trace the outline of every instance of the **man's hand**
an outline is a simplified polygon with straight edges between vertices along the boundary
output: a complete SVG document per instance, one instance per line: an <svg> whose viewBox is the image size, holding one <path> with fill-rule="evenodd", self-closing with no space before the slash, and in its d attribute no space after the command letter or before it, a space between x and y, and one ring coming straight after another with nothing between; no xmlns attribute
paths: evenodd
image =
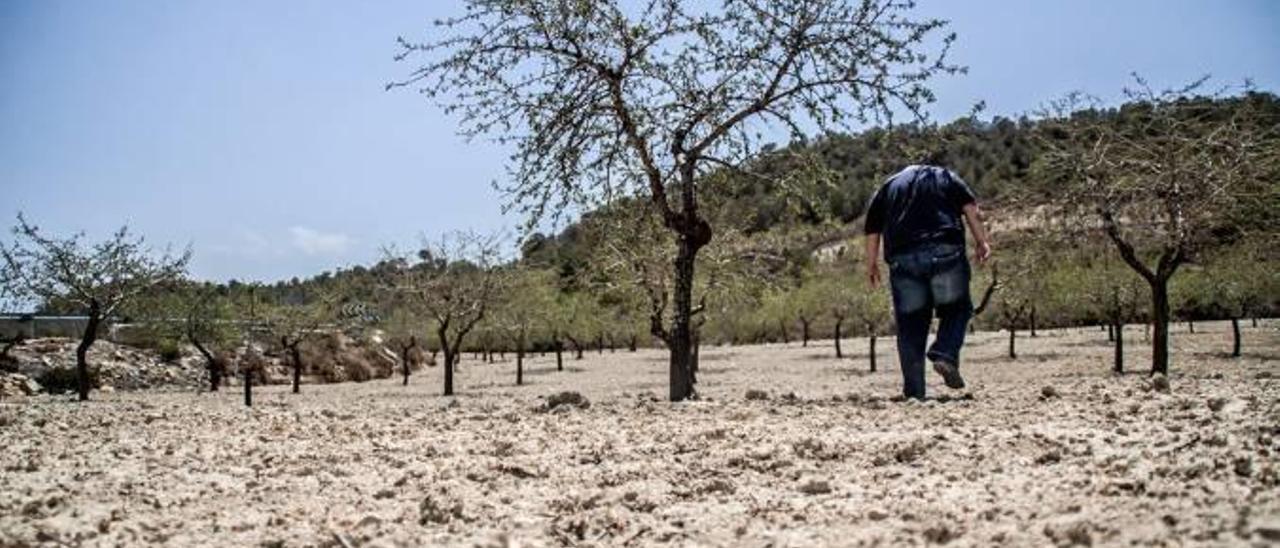
<svg viewBox="0 0 1280 548"><path fill-rule="evenodd" d="M879 287L881 279L879 267L880 244L881 234L873 232L866 234L866 247L865 252L867 271L868 283L871 288L875 289Z"/></svg>
<svg viewBox="0 0 1280 548"><path fill-rule="evenodd" d="M975 258L980 265L985 264L989 259L992 253L990 243L984 240L982 241L978 241L975 245Z"/></svg>

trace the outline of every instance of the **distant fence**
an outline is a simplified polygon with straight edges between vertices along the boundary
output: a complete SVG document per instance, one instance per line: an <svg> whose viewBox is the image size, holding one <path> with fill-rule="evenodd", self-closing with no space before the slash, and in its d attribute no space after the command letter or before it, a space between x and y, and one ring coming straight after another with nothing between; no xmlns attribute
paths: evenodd
<svg viewBox="0 0 1280 548"><path fill-rule="evenodd" d="M84 316L46 316L23 314L2 314L0 318L0 335L9 338L20 336L24 336L28 338L61 337L78 338L83 335L88 323L88 318ZM113 329L108 328L105 333L109 339L113 339Z"/></svg>

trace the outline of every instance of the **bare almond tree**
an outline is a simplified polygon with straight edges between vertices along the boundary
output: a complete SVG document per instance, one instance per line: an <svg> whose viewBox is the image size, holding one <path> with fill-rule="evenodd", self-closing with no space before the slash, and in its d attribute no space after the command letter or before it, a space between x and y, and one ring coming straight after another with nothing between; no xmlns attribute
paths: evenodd
<svg viewBox="0 0 1280 548"><path fill-rule="evenodd" d="M467 232L458 232L447 235L434 243L428 243L413 257L396 256L392 251L383 283L383 289L410 300L432 320L440 348L444 356L444 396L454 395L454 373L464 340L488 314L493 299L499 292L500 274L497 270L499 258L498 238Z"/></svg>
<svg viewBox="0 0 1280 548"><path fill-rule="evenodd" d="M700 178L713 168L740 165L756 153L766 127L782 128L796 138L875 120L890 120L895 112L921 116L921 108L934 99L927 84L935 75L960 71L944 60L954 36L939 36L945 21L912 18L913 3L893 0L726 0L717 7L679 0L650 0L634 6L620 0L466 0L466 14L438 22L434 40L424 44L401 38L399 59L422 59L421 66L390 86L416 86L460 117L465 136L489 135L514 146L507 189L513 202L533 222L568 211L574 202L607 201L632 194L647 196L676 247L670 302L670 400L683 400L693 395L692 371L695 257L712 240L713 228L700 208Z"/></svg>
<svg viewBox="0 0 1280 548"><path fill-rule="evenodd" d="M176 255L168 251L156 254L146 246L143 238L135 236L124 226L106 240L91 245L86 243L83 232L64 238L49 236L20 214L13 230L15 240L11 246L0 247L2 279L8 280L24 297L44 303L59 303L72 307L87 316L87 323L76 351L79 400L88 401L90 386L87 353L96 340L103 325L122 307L146 291L160 284L170 283L183 277L191 255L190 249Z"/></svg>
<svg viewBox="0 0 1280 548"><path fill-rule="evenodd" d="M1167 374L1169 365L1169 281L1181 266L1194 259L1214 242L1240 237L1249 232L1275 232L1280 216L1280 191L1275 183L1277 154L1280 149L1280 122L1259 107L1265 98L1249 92L1235 97L1204 91L1205 78L1177 90L1157 91L1137 76L1135 88L1125 90L1129 103L1117 110L1103 110L1085 96L1076 93L1052 105L1041 126L1042 171L1047 183L1057 186L1062 223L1069 231L1105 234L1126 264L1143 278L1151 288L1152 374Z"/></svg>

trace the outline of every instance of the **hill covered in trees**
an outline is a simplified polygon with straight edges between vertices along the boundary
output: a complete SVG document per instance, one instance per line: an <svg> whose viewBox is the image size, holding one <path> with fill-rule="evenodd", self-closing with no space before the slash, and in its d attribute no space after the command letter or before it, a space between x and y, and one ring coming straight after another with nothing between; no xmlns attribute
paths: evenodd
<svg viewBox="0 0 1280 548"><path fill-rule="evenodd" d="M1060 187L1043 172L1045 145L1056 130L1043 119L966 117L941 125L904 125L836 135L767 150L743 169L723 169L704 175L701 200L717 234L698 266L699 332L704 342L733 343L891 334L887 303L871 299L856 264L862 262L859 219L870 196L888 175L925 157L940 158L974 187L996 222L997 268L979 272L974 284L975 301L981 299L978 326L1014 331L1042 326L1145 321L1148 295L1133 273L1126 270L1109 243L1097 234L1069 237L1047 228L1044 207L1062 198ZM492 305L465 344L466 350L507 350L517 345L580 352L587 347L661 345L661 325L671 313L666 298L672 239L660 229L644 198L623 198L588 212L553 235L533 233L522 242L517 258L493 264L503 281L491 297ZM474 258L423 251L415 255L271 284L231 282L198 286L217 306L166 303L165 309L189 310L273 326L270 341L288 340L317 325L361 325L439 352L437 319L417 311L394 288L403 272L475 272ZM1280 261L1269 241L1279 203L1223 219L1213 241L1175 282L1174 314L1182 319L1239 318L1276 312L1279 291L1269 267ZM1188 99L1221 118L1248 106L1253 117L1280 121L1280 99L1271 93L1248 93L1228 98ZM1156 145L1160 135L1143 136L1142 103L1111 108L1078 110L1071 118L1113 120ZM145 305L120 311L125 319L152 316ZM72 309L53 299L45 302L44 312L66 312ZM230 344L237 334L215 333Z"/></svg>

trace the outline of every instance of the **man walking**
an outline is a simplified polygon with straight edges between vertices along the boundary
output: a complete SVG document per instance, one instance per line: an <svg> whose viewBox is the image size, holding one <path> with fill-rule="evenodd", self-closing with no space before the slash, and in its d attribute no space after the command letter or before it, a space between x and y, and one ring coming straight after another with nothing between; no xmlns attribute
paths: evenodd
<svg viewBox="0 0 1280 548"><path fill-rule="evenodd" d="M897 327L897 344L904 381L904 395L908 398L925 399L924 363L927 356L949 388L958 389L965 387L959 370L961 349L973 308L969 292L970 268L965 251L965 230L962 216L974 235L976 260L984 264L992 252L974 194L965 182L949 170L932 165L912 165L893 176L880 187L870 202L865 219L867 274L871 287L877 288L881 280L878 258L882 240L884 245L884 256L890 268L890 283ZM927 336L935 310L939 319L937 337L926 353Z"/></svg>

